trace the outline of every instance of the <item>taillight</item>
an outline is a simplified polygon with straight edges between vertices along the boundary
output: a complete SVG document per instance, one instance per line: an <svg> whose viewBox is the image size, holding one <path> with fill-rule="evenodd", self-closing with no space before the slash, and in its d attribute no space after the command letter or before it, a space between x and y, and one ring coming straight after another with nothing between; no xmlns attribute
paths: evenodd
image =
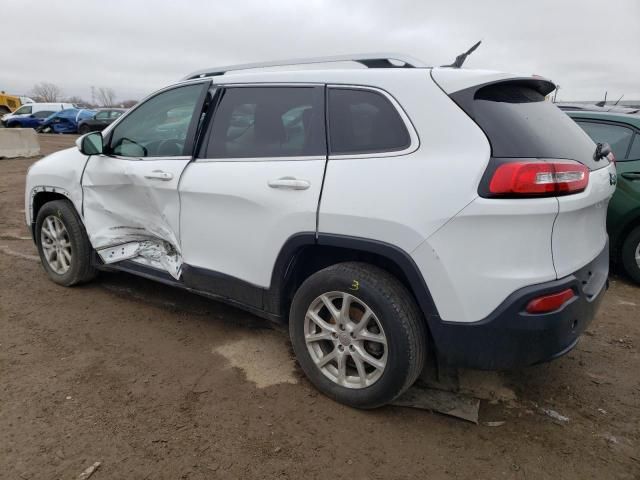
<svg viewBox="0 0 640 480"><path fill-rule="evenodd" d="M488 196L500 197L505 196L515 197L522 196L552 196L563 195L581 192L587 187L589 179L589 169L579 162L568 160L551 160L547 161L529 160L516 160L499 164L490 178L487 192Z"/></svg>
<svg viewBox="0 0 640 480"><path fill-rule="evenodd" d="M572 288L568 288L568 289L552 294L541 296L530 301L527 305L526 310L528 313L535 314L548 313L559 309L570 300L576 296Z"/></svg>

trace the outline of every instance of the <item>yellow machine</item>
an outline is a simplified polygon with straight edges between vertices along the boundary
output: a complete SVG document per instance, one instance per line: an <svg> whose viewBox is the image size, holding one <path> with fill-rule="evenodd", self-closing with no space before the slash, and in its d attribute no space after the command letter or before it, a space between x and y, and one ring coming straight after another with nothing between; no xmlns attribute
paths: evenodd
<svg viewBox="0 0 640 480"><path fill-rule="evenodd" d="M4 91L0 91L0 115L3 115L7 113L11 113L21 106L21 102L19 97L11 95L6 94Z"/></svg>

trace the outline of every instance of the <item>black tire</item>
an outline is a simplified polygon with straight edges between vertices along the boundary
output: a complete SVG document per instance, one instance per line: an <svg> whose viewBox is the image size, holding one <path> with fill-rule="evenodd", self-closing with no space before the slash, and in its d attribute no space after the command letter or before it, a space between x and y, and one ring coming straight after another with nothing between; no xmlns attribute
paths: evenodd
<svg viewBox="0 0 640 480"><path fill-rule="evenodd" d="M84 124L79 127L78 132L81 136L82 135L89 133L91 130L89 126L85 124Z"/></svg>
<svg viewBox="0 0 640 480"><path fill-rule="evenodd" d="M640 226L638 226L629 233L625 239L622 248L621 256L624 269L634 282L640 284L640 266L635 257L640 245Z"/></svg>
<svg viewBox="0 0 640 480"><path fill-rule="evenodd" d="M84 227L74 207L68 200L55 200L47 203L41 207L37 215L35 235L36 243L42 264L50 279L63 286L70 286L86 282L94 278L98 272L91 264L92 249ZM71 250L71 260L67 271L62 274L55 272L46 258L42 242L42 229L46 218L53 216L61 221L66 230Z"/></svg>
<svg viewBox="0 0 640 480"><path fill-rule="evenodd" d="M303 370L312 383L322 392L336 401L354 407L367 409L379 407L393 401L413 384L423 369L427 356L427 333L423 317L412 296L396 278L386 271L370 264L349 262L328 267L312 275L304 281L295 294L290 311L289 326L290 336L295 354ZM310 307L319 297L328 292L342 292L350 294L370 308L381 325L387 344L386 365L378 379L370 385L359 388L349 388L339 384L325 375L313 360L305 340L305 318Z"/></svg>
<svg viewBox="0 0 640 480"><path fill-rule="evenodd" d="M7 128L18 128L19 126L20 125L16 122L11 123L7 124Z"/></svg>

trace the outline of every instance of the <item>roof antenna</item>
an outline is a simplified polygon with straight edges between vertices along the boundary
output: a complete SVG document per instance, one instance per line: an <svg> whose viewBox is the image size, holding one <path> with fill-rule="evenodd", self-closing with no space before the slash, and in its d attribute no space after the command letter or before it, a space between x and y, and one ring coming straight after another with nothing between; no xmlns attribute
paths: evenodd
<svg viewBox="0 0 640 480"><path fill-rule="evenodd" d="M457 56L455 60L452 64L448 65L442 65L442 67L461 68L467 57L473 52L474 52L481 43L481 41L478 41L477 43L473 45L470 49L463 53Z"/></svg>
<svg viewBox="0 0 640 480"><path fill-rule="evenodd" d="M612 110L615 106L617 106L620 101L621 101L624 96L624 94L622 94L620 98L615 102L609 110L607 110L607 112Z"/></svg>

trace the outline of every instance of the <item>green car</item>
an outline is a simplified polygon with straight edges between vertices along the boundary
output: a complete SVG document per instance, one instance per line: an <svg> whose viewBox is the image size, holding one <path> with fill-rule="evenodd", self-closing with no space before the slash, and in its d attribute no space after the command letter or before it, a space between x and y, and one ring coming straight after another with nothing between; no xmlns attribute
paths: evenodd
<svg viewBox="0 0 640 480"><path fill-rule="evenodd" d="M624 269L634 281L640 284L640 115L589 111L582 110L565 112L575 120L596 143L609 143L616 158L617 180L617 189L609 204L607 219L607 229L610 237L611 257L614 263L622 265Z"/></svg>

